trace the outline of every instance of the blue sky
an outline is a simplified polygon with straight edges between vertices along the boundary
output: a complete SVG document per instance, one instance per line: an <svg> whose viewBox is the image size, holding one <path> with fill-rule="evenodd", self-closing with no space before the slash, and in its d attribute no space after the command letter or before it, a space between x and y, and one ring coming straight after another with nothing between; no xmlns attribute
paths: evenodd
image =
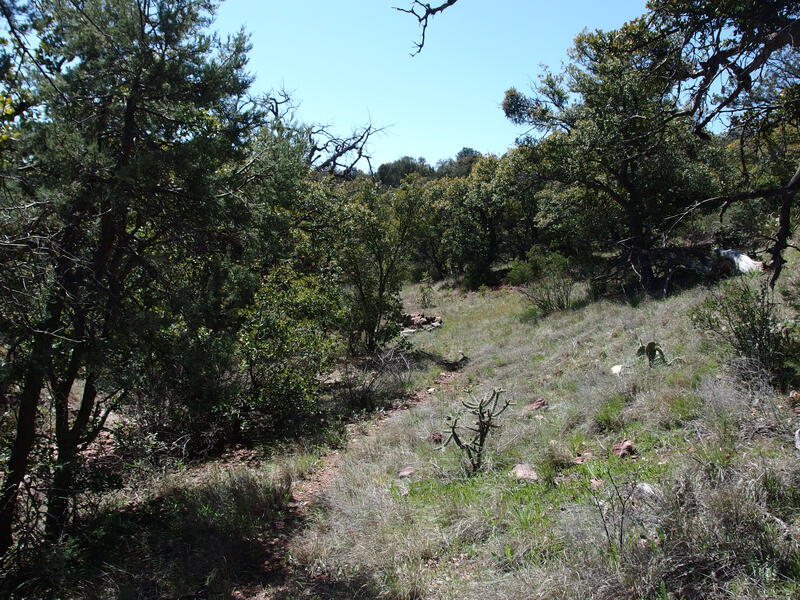
<svg viewBox="0 0 800 600"><path fill-rule="evenodd" d="M391 9L395 6L409 6L409 0L226 0L219 9L216 28L223 35L244 27L251 35L250 71L255 75L255 91L262 92L283 87L301 104L299 116L304 122L325 123L342 133L367 122L387 129L370 143L373 168L405 155L425 158L430 163L454 156L464 146L486 153L503 154L524 130L505 120L500 107L504 91L513 86L525 92L545 64L558 71L574 36L583 29L613 29L644 12L646 0L463 0L431 20L424 50L416 57L409 56L420 31L414 18Z"/></svg>

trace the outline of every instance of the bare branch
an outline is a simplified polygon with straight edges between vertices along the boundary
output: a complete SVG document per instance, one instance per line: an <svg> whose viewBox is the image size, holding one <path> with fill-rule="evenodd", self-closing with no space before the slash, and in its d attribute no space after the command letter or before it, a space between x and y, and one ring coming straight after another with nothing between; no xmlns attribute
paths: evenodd
<svg viewBox="0 0 800 600"><path fill-rule="evenodd" d="M458 2L458 0L448 0L435 7L428 3L421 2L418 0L414 0L408 9L398 7L394 7L397 11L410 14L416 17L421 28L420 42L415 43L415 50L410 56L416 56L421 52L424 46L426 37L426 33L430 17L445 10Z"/></svg>

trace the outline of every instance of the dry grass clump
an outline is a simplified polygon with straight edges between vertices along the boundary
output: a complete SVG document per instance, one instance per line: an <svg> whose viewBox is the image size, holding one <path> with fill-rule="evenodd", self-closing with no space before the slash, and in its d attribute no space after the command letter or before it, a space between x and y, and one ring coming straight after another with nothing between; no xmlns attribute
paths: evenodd
<svg viewBox="0 0 800 600"><path fill-rule="evenodd" d="M341 472L310 527L292 548L296 561L330 577L365 577L385 597L468 598L735 598L790 595L797 575L790 567L798 555L773 516L794 532L799 524L789 483L795 478L782 464L795 459L788 434L795 421L769 386L757 378L739 379L723 372L721 347L697 334L687 314L707 293L700 288L661 302L644 302L637 307L602 301L533 322L523 319L524 303L515 292L500 290L466 294L440 287L436 311L445 319L442 330L413 334L412 343L431 353L454 358L462 351L470 359L459 379L447 389L436 387L431 401L397 416L343 459ZM445 419L462 399L494 388L503 387L513 401L491 443L485 470L471 479L464 478L456 449L437 450L433 433L446 433ZM643 342L655 341L670 360L653 365L635 353ZM526 463L540 476L537 481L519 481L508 473L518 463ZM633 441L637 458L613 456L612 446L625 439ZM781 510L767 508L771 497L780 498ZM695 596L681 581L686 579L700 591ZM397 476L406 466L414 470L409 478ZM737 489L747 496L739 505L734 501Z"/></svg>
<svg viewBox="0 0 800 600"><path fill-rule="evenodd" d="M578 506L563 514L558 527L565 544L570 548L557 568L571 573L568 591L553 586L556 580L539 585L539 594L544 597L617 599L684 598L688 600L715 598L794 598L800 590L800 494L797 487L800 471L773 466L766 468L728 469L723 476L711 477L697 466L684 469L667 485L655 487L628 478L596 492L595 506Z"/></svg>

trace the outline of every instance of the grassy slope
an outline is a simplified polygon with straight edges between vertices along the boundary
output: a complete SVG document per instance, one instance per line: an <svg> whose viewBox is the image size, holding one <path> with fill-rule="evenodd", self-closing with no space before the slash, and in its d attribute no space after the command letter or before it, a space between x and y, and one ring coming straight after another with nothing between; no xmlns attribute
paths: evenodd
<svg viewBox="0 0 800 600"><path fill-rule="evenodd" d="M797 575L797 497L792 494L798 474L791 433L794 417L783 400L757 384L745 386L723 372L724 349L704 339L690 324L687 312L705 296L699 289L662 302L648 301L636 308L604 301L535 322L525 319L521 295L508 290L466 294L440 289L437 309L446 323L442 330L414 335L415 346L456 359L460 350L471 359L455 385L436 390L433 401L402 413L347 456L312 525L292 544L292 558L312 573L338 579L369 579L369 590L351 597L440 598L615 597L691 597L695 588L700 597L793 597L800 589L790 578ZM489 467L483 475L466 479L457 448L438 449L428 438L432 432L446 433L445 417L457 408L460 398L492 389L502 386L515 402L492 439ZM674 364L651 369L635 354L640 342L657 341ZM529 463L541 476L537 483L519 482L508 473L519 462ZM634 441L638 459L611 457L611 445L624 439ZM549 410L529 410L525 405L541 397L549 402ZM415 288L404 294L407 308L414 309ZM411 466L415 471L409 479L399 479L398 470ZM579 466L570 463L578 454L592 458ZM624 366L621 377L610 372L617 363Z"/></svg>
<svg viewBox="0 0 800 600"><path fill-rule="evenodd" d="M689 324L688 311L706 296L701 288L661 302L649 301L636 307L604 301L535 321L526 318L522 297L510 289L468 294L440 288L435 312L445 317L443 329L413 334L416 347L455 360L461 351L471 359L458 377L437 384L440 368L421 367L401 379L410 389L434 387L431 400L395 413L376 428L360 420L351 429L376 431L341 452L320 500L310 511L291 507L289 485L319 468L319 449L300 449L262 461L253 456L147 478L130 488L100 499L77 538L67 538L33 577L22 583L12 597L148 598L369 599L386 598L475 599L536 598L799 598L800 472L791 434L799 424L786 399L756 380L746 384L727 374L725 349L705 339ZM494 387L503 387L514 403L489 441L491 451L485 473L467 479L457 448L439 449L433 433L447 434L446 417L458 408L461 398L484 393ZM636 353L640 343L657 340L673 364L651 369ZM519 482L508 474L516 463L529 463L540 475L536 483ZM611 445L625 439L634 441L638 459L611 457ZM416 287L405 292L406 308L415 310ZM542 398L549 403L546 410L532 410L525 405ZM410 479L397 476L406 466L414 468ZM613 375L610 367L622 364L622 376ZM573 465L577 456L590 459Z"/></svg>

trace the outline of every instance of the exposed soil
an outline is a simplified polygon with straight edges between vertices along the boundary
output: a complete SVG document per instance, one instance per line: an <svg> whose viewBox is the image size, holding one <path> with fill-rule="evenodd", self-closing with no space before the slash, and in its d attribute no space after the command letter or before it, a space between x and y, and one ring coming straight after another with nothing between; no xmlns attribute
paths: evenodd
<svg viewBox="0 0 800 600"><path fill-rule="evenodd" d="M311 576L291 563L288 551L293 539L301 533L308 523L309 509L331 485L338 474L342 457L349 451L357 447L379 431L398 413L431 400L435 390L431 387L412 393L406 402L394 409L382 413L365 425L361 423L348 426L346 447L332 451L321 457L319 467L303 479L293 484L291 501L284 519L274 524L272 534L264 536L259 553L265 557L258 584L242 586L231 595L237 600L287 600L297 598L365 598L376 598L378 593L368 581L334 581L321 576ZM460 377L461 372L442 372L432 384L438 388L450 386Z"/></svg>

